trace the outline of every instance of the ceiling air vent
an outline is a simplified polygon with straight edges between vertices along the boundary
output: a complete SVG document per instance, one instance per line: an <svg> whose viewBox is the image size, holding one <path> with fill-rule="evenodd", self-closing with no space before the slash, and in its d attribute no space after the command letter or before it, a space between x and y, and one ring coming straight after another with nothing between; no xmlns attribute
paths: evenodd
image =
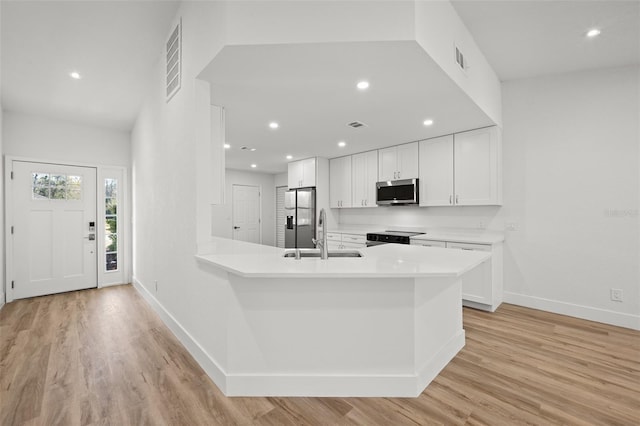
<svg viewBox="0 0 640 426"><path fill-rule="evenodd" d="M166 92L167 102L178 92L181 86L181 18L171 34L166 44Z"/></svg>
<svg viewBox="0 0 640 426"><path fill-rule="evenodd" d="M361 122L357 121L352 121L354 122L347 123L347 126L354 128L358 128L367 126L367 125Z"/></svg>

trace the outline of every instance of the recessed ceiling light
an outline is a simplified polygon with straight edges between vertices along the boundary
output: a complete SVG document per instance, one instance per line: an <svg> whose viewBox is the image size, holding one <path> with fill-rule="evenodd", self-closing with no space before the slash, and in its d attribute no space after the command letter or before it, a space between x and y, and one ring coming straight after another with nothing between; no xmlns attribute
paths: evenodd
<svg viewBox="0 0 640 426"><path fill-rule="evenodd" d="M250 151L252 152L256 151L256 148L251 148Z"/></svg>
<svg viewBox="0 0 640 426"><path fill-rule="evenodd" d="M594 28L590 30L586 33L587 37L592 38L597 36L601 34L601 32L599 29L595 28Z"/></svg>
<svg viewBox="0 0 640 426"><path fill-rule="evenodd" d="M291 160L293 158L292 155L286 155L286 159L289 160Z"/></svg>
<svg viewBox="0 0 640 426"><path fill-rule="evenodd" d="M361 90L364 90L368 88L369 86L369 82L365 81L361 81L357 83L357 88Z"/></svg>
<svg viewBox="0 0 640 426"><path fill-rule="evenodd" d="M341 147L341 148L346 146L346 142L342 141L340 141L339 143L338 141L338 146Z"/></svg>
<svg viewBox="0 0 640 426"><path fill-rule="evenodd" d="M277 129L279 126L280 125L276 122L272 122L268 124L271 129Z"/></svg>
<svg viewBox="0 0 640 426"><path fill-rule="evenodd" d="M226 143L225 142L224 147L225 149L229 149L231 146L230 144Z"/></svg>
<svg viewBox="0 0 640 426"><path fill-rule="evenodd" d="M255 164L251 164L251 168L255 168L258 166Z"/></svg>
<svg viewBox="0 0 640 426"><path fill-rule="evenodd" d="M74 71L69 74L71 78L76 79L76 80L81 79L81 75L78 72Z"/></svg>
<svg viewBox="0 0 640 426"><path fill-rule="evenodd" d="M429 126L433 125L434 121L432 119L428 119L423 122L423 125L428 126Z"/></svg>

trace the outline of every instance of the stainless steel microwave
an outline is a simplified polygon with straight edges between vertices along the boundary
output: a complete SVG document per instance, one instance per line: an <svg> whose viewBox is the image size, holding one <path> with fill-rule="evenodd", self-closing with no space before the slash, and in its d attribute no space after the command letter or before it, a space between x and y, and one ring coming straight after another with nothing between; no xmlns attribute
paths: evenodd
<svg viewBox="0 0 640 426"><path fill-rule="evenodd" d="M419 190L418 179L406 179L404 180L387 181L377 182L376 187L377 191L377 205L396 205L419 204Z"/></svg>

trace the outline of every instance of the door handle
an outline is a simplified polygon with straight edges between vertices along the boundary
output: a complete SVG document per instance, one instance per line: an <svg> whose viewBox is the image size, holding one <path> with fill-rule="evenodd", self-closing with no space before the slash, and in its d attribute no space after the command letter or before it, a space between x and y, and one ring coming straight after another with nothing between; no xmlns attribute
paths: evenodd
<svg viewBox="0 0 640 426"><path fill-rule="evenodd" d="M240 229L240 227L238 226L234 226L233 229Z"/></svg>
<svg viewBox="0 0 640 426"><path fill-rule="evenodd" d="M94 241L95 239L95 234L92 233L87 236L83 238L90 240L88 241Z"/></svg>

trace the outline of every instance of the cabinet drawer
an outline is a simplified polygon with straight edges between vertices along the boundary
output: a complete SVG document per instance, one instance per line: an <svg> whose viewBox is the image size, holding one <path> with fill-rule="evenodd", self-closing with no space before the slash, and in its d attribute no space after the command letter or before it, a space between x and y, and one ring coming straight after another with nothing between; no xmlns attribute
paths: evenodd
<svg viewBox="0 0 640 426"><path fill-rule="evenodd" d="M327 232L327 240L336 241L340 242L341 240L342 242L342 234L339 233Z"/></svg>
<svg viewBox="0 0 640 426"><path fill-rule="evenodd" d="M342 234L342 242L353 243L359 243L366 244L366 235L356 234Z"/></svg>
<svg viewBox="0 0 640 426"><path fill-rule="evenodd" d="M445 248L447 244L445 241L427 240L411 240L411 245L417 245L431 247L438 247Z"/></svg>
<svg viewBox="0 0 640 426"><path fill-rule="evenodd" d="M482 251L491 252L491 245L483 244L462 243L448 242L446 244L446 248L456 249L467 250Z"/></svg>

